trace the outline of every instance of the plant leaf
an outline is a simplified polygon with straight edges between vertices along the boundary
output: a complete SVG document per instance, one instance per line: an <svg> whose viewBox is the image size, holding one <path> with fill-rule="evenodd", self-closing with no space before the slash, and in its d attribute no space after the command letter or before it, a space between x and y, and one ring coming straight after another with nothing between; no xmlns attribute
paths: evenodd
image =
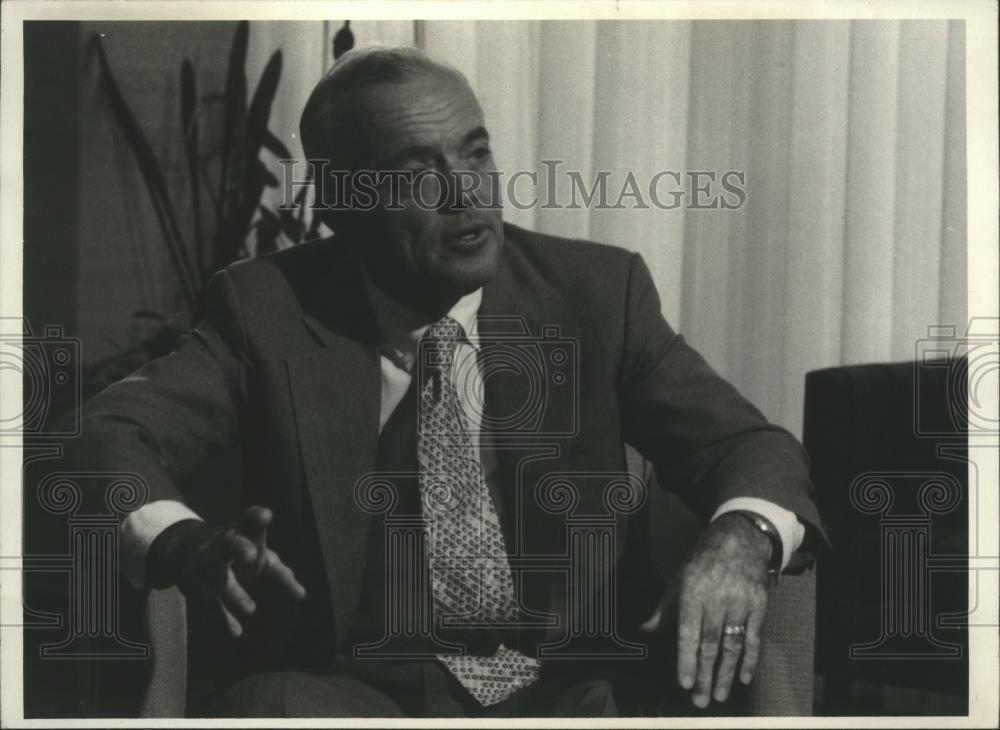
<svg viewBox="0 0 1000 730"><path fill-rule="evenodd" d="M267 149L279 159L291 159L292 155L286 146L271 132L265 129L263 145Z"/></svg>
<svg viewBox="0 0 1000 730"><path fill-rule="evenodd" d="M189 308L193 309L196 301L196 291L193 271L182 242L178 226L161 167L148 141L125 100L108 64L104 48L99 36L95 34L93 38L97 51L101 74L101 81L114 117L135 158L151 201L173 265Z"/></svg>
<svg viewBox="0 0 1000 730"><path fill-rule="evenodd" d="M242 162L246 171L241 186L236 191L236 198L231 208L227 207L222 237L217 243L217 254L220 257L215 268L221 268L236 258L250 228L252 219L269 176L277 183L259 160L259 155L268 131L268 123L282 68L282 55L280 50L274 52L264 69L247 111L245 147L242 151Z"/></svg>
<svg viewBox="0 0 1000 730"><path fill-rule="evenodd" d="M265 185L265 180L258 172L260 151L267 133L271 108L281 73L282 57L280 51L276 51L268 61L252 98L244 122L245 136L236 161L239 165L239 175L234 181L233 188L222 188L220 192L226 199L221 227L214 243L215 268L221 268L237 258L251 227L251 222Z"/></svg>
<svg viewBox="0 0 1000 730"><path fill-rule="evenodd" d="M303 224L291 211L287 210L279 210L279 217L281 222L282 230L288 239L294 243L300 242L305 228Z"/></svg>
<svg viewBox="0 0 1000 730"><path fill-rule="evenodd" d="M321 217L314 212L308 229L303 237L303 241L308 241L313 240L319 237L320 229L322 222Z"/></svg>
<svg viewBox="0 0 1000 730"><path fill-rule="evenodd" d="M216 249L217 258L215 268L222 268L238 258L241 250L245 244L245 239L250 230L252 218L264 189L264 180L261 175L251 172L245 178L243 193L237 203L227 209L227 213Z"/></svg>
<svg viewBox="0 0 1000 730"><path fill-rule="evenodd" d="M201 227L201 193L199 161L199 135L197 113L197 89L194 69L189 59L185 59L182 64L180 89L181 95L181 126L191 194L192 214L192 224L195 247L195 263L199 287L207 274L203 269L205 262L204 242Z"/></svg>
<svg viewBox="0 0 1000 730"><path fill-rule="evenodd" d="M297 219L304 229L304 220L306 208L307 207L305 201L309 186L303 186L296 195L293 202L296 210L296 215Z"/></svg>
<svg viewBox="0 0 1000 730"><path fill-rule="evenodd" d="M226 199L225 193L228 187L229 167L238 125L245 113L247 88L245 71L249 26L247 21L240 21L237 26L230 51L224 92L222 138L220 157L220 172L217 202L217 223L223 219Z"/></svg>
<svg viewBox="0 0 1000 730"><path fill-rule="evenodd" d="M277 250L277 239L281 231L281 225L279 220L272 211L261 205L259 208L261 216L256 225L256 255L260 255L272 252Z"/></svg>
<svg viewBox="0 0 1000 730"><path fill-rule="evenodd" d="M263 172L264 180L266 187L271 189L278 188L280 184L278 180L270 171L265 168Z"/></svg>
<svg viewBox="0 0 1000 730"><path fill-rule="evenodd" d="M353 48L355 42L353 34L350 28L350 21L346 20L343 25L336 33L333 40L333 52L334 60L337 60L342 55Z"/></svg>
<svg viewBox="0 0 1000 730"><path fill-rule="evenodd" d="M251 155L251 159L256 159L269 133L268 124L273 103L282 69L282 55L279 49L271 57L266 65L251 101L247 114L247 138L248 146L247 153Z"/></svg>

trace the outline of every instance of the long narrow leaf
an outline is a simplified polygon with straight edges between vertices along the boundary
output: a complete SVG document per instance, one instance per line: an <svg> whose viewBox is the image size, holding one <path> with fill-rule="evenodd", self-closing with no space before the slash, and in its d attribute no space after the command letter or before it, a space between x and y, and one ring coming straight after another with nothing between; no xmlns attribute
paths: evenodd
<svg viewBox="0 0 1000 730"><path fill-rule="evenodd" d="M265 68L251 101L247 114L247 139L248 145L247 152L251 159L256 159L268 136L272 136L268 130L268 125L272 106L281 74L282 66L282 55L279 49L270 58Z"/></svg>
<svg viewBox="0 0 1000 730"><path fill-rule="evenodd" d="M102 84L114 116L134 155L151 201L188 306L193 309L196 299L196 291L192 269L183 246L172 205L161 168L150 145L127 104L111 71L99 36L94 37L100 65Z"/></svg>
<svg viewBox="0 0 1000 730"><path fill-rule="evenodd" d="M225 266L236 257L250 229L251 221L269 176L259 159L261 149L268 134L268 125L272 106L282 70L282 55L279 49L272 55L265 67L249 105L246 118L246 134L241 160L245 172L242 185L236 190L236 200L226 210L223 236L216 242L217 266Z"/></svg>
<svg viewBox="0 0 1000 730"><path fill-rule="evenodd" d="M270 210L263 206L259 207L260 216L256 225L256 255L258 256L278 250L277 249L277 240L281 232L281 225L280 221Z"/></svg>
<svg viewBox="0 0 1000 730"><path fill-rule="evenodd" d="M279 159L291 159L292 155L286 146L269 130L265 130L263 146L267 149Z"/></svg>
<svg viewBox="0 0 1000 730"><path fill-rule="evenodd" d="M227 265L237 258L251 227L252 220L265 187L266 177L262 174L263 164L258 160L248 174L244 184L244 189L237 204L232 206L227 214L223 237L218 252L220 258L216 263L217 269Z"/></svg>
<svg viewBox="0 0 1000 730"><path fill-rule="evenodd" d="M300 241L304 230L304 226L299 218L295 215L291 209L280 209L276 212L282 224L282 231L289 240L295 243Z"/></svg>
<svg viewBox="0 0 1000 730"><path fill-rule="evenodd" d="M309 189L309 186L304 186L296 195L294 199L294 204L296 211L296 218L300 225L300 230L304 232L305 228L304 219L306 207L306 196ZM296 243L300 242L301 238L294 241Z"/></svg>
<svg viewBox="0 0 1000 730"><path fill-rule="evenodd" d="M230 52L227 70L224 94L222 138L220 165L220 173L217 199L217 225L221 226L224 215L224 209L229 181L229 167L238 125L243 118L246 108L247 85L245 71L249 26L247 21L240 21L237 26Z"/></svg>
<svg viewBox="0 0 1000 730"><path fill-rule="evenodd" d="M353 48L355 42L353 34L350 28L350 20L345 20L344 24L336 33L333 40L333 52L334 60L338 59L345 53Z"/></svg>
<svg viewBox="0 0 1000 730"><path fill-rule="evenodd" d="M303 241L309 241L319 237L322 221L321 217L314 212L308 229L304 235Z"/></svg>
<svg viewBox="0 0 1000 730"><path fill-rule="evenodd" d="M265 183L265 187L273 189L278 188L280 184L279 180L270 171L263 167L262 173L261 173Z"/></svg>
<svg viewBox="0 0 1000 730"><path fill-rule="evenodd" d="M197 88L194 70L190 60L184 59L181 71L181 126L190 185L195 249L195 262L199 286L205 279L205 258L204 243L201 226L201 192L199 162L199 135L197 113Z"/></svg>

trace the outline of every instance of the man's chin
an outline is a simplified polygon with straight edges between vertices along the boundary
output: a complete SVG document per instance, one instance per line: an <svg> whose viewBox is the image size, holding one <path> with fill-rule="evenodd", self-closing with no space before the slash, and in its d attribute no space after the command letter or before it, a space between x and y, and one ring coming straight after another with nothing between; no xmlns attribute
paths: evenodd
<svg viewBox="0 0 1000 730"><path fill-rule="evenodd" d="M485 240L476 243L476 248L462 251L449 248L445 270L440 278L440 284L452 292L463 296L480 288L494 277L499 267L500 252L502 245L502 237L490 229L485 236Z"/></svg>
<svg viewBox="0 0 1000 730"><path fill-rule="evenodd" d="M474 271L449 272L448 278L440 282L440 291L448 293L450 299L457 299L467 295L483 287L495 276L497 267L495 265L487 269L478 269Z"/></svg>

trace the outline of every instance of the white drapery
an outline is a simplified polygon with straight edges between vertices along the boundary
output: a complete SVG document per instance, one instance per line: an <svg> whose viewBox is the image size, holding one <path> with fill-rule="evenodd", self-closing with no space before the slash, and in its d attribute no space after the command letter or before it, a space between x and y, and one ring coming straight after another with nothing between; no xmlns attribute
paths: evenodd
<svg viewBox="0 0 1000 730"><path fill-rule="evenodd" d="M507 176L521 169L547 175L541 160L560 160L590 185L599 171L607 171L612 203L631 171L650 207L637 210L627 197L624 209L507 208L506 219L544 232L617 244L643 254L659 287L664 315L721 372L773 420L800 433L805 372L823 366L914 358L916 344L936 323L963 327L966 320L966 188L964 22L955 21L580 21L439 21L351 23L359 45L384 42L413 43L464 71L481 100L500 164ZM738 209L661 209L649 201L645 185L660 171L680 172L691 203L690 171L714 172L718 176L729 170L745 173L746 204ZM310 61L316 70L303 72L285 91L274 126L285 140L296 130L299 109L325 63ZM303 23L257 24L272 28L266 42L255 44L262 54L282 39L285 52L301 43ZM318 30L311 37L329 38L332 24Z"/></svg>

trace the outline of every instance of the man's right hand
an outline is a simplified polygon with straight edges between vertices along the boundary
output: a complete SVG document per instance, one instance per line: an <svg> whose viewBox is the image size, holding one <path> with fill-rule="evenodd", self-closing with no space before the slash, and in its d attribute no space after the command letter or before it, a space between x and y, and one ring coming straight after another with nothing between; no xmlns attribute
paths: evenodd
<svg viewBox="0 0 1000 730"><path fill-rule="evenodd" d="M299 583L294 574L266 544L266 531L273 518L271 511L265 507L255 506L249 508L239 520L225 527L211 527L198 520L183 520L169 527L154 540L146 556L146 566L150 584L157 589L176 584L187 596L200 595L211 597L220 607L230 634L235 638L243 633L242 623L254 614L257 605L250 594L265 588L277 589L296 601L305 598L305 588Z"/></svg>

